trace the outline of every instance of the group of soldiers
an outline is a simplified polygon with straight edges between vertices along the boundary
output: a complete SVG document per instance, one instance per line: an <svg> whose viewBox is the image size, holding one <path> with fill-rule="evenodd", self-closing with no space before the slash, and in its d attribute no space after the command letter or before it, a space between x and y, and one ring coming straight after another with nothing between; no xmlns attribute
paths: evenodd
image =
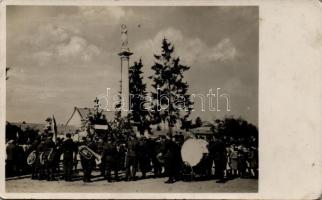
<svg viewBox="0 0 322 200"><path fill-rule="evenodd" d="M113 182L122 180L127 181L134 181L140 178L145 179L150 171L154 178L167 176L168 178L164 183L173 183L179 180L183 180L185 174L194 172L198 173L202 176L211 177L215 175L218 183L224 183L232 170L226 168L230 162L230 148L222 138L211 136L205 138L208 143L209 154L202 159L199 164L192 169L188 167L181 157L181 148L185 140L183 134L177 134L172 137L162 135L156 138L148 138L144 136L137 137L135 134L128 133L116 136L109 134L99 138L92 135L81 138L81 141L73 141L71 134L67 134L65 139L58 138L54 143L52 134L43 134L30 145L28 152L34 152L35 160L31 165L32 171L31 179L54 181L58 179L61 172L61 163L63 166L63 177L65 181L73 181L79 160L82 167L83 175L83 182L92 182L92 172L96 169L100 170L100 175L104 177L108 182Z"/></svg>
<svg viewBox="0 0 322 200"><path fill-rule="evenodd" d="M116 136L109 134L102 138L97 138L92 136L82 137L80 142L72 140L71 134L66 134L66 139L63 140L59 138L54 143L52 135L47 135L43 134L39 139L35 140L28 150L35 153L36 158L32 165L32 179L36 179L52 181L57 180L57 175L61 172L60 167L61 162L63 166L63 176L65 181L72 181L73 175L77 170L77 164L79 160L83 171L83 182L91 182L91 179L93 170L98 168L101 174L108 182L124 180L127 181L133 181L138 179L137 172L141 172L141 178L146 178L148 172L152 171L154 177L160 177L167 174L169 178L165 183L172 183L178 180L178 174L181 166L180 147L184 140L183 136L176 136L169 140L166 136L161 136L153 139L142 136L138 138L133 134L127 134ZM121 172L125 172L125 176L120 177ZM86 147L85 150L79 147Z"/></svg>

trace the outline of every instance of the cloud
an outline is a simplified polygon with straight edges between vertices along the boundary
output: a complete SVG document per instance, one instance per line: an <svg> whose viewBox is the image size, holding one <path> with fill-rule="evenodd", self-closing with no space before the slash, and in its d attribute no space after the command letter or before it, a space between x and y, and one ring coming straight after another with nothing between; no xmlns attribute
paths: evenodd
<svg viewBox="0 0 322 200"><path fill-rule="evenodd" d="M221 41L215 46L209 49L209 53L205 55L208 57L208 60L216 60L223 61L232 60L236 57L237 53L237 49L236 48L233 44L229 38L226 38Z"/></svg>
<svg viewBox="0 0 322 200"><path fill-rule="evenodd" d="M83 7L79 6L76 15L69 15L68 17L73 21L77 21L83 23L99 24L100 25L104 24L105 25L119 25L122 20L134 18L135 16L134 12L130 9L126 9L122 7L112 6L107 6ZM64 20L67 16L61 14L60 19Z"/></svg>
<svg viewBox="0 0 322 200"><path fill-rule="evenodd" d="M68 42L64 43L58 44L54 50L56 51L56 55L59 57L64 58L77 57L85 61L90 61L95 55L99 55L100 51L98 47L92 44L89 44L84 38L77 36L72 36Z"/></svg>
<svg viewBox="0 0 322 200"><path fill-rule="evenodd" d="M80 14L84 17L88 19L99 18L104 19L108 21L113 20L120 20L121 18L126 16L127 14L122 7L79 7L78 10Z"/></svg>
<svg viewBox="0 0 322 200"><path fill-rule="evenodd" d="M30 34L28 38L21 37L21 40L23 40L36 48L42 48L54 44L58 43L65 42L69 39L71 35L75 35L79 34L79 30L72 26L65 26L48 23L47 24L43 24L39 26L37 30L32 34Z"/></svg>
<svg viewBox="0 0 322 200"><path fill-rule="evenodd" d="M57 62L57 61L62 62L85 61L91 61L95 56L99 56L102 50L98 47L79 35L78 36L79 30L71 28L66 28L50 24L47 24L40 27L34 35L30 36L28 41L30 45L34 48L33 52L28 53L38 64L42 66L52 61Z"/></svg>
<svg viewBox="0 0 322 200"><path fill-rule="evenodd" d="M157 33L154 38L150 39L146 39L145 41L139 43L134 49L137 54L146 55L152 57L151 52L158 54L161 51L160 46L163 38L166 38L174 44L175 48L175 52L181 59L184 63L188 65L192 65L197 62L225 62L229 61L234 60L238 53L237 49L233 43L230 38L224 38L215 45L214 46L210 46L204 42L199 38L193 38L185 37L181 31L173 28L168 28ZM152 62L152 58L146 58L148 63Z"/></svg>

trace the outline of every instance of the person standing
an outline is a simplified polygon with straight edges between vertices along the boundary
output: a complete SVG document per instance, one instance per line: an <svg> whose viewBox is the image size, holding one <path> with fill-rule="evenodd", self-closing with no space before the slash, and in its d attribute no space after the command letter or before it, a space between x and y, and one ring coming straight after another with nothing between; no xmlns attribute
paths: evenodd
<svg viewBox="0 0 322 200"><path fill-rule="evenodd" d="M149 169L150 160L148 154L148 148L147 141L145 136L142 136L139 141L138 144L138 149L137 154L139 167L142 174L142 177L140 178L144 179L146 176L146 174Z"/></svg>
<svg viewBox="0 0 322 200"><path fill-rule="evenodd" d="M238 151L237 147L233 144L230 151L230 161L231 173L233 177L231 178L235 178L239 174L238 169Z"/></svg>
<svg viewBox="0 0 322 200"><path fill-rule="evenodd" d="M73 163L76 161L77 157L76 158L77 152L78 150L76 145L72 139L71 138L71 134L67 132L66 137L67 139L63 142L62 147L63 157L63 161L64 175L65 181L69 182L72 181L72 175Z"/></svg>
<svg viewBox="0 0 322 200"><path fill-rule="evenodd" d="M166 172L168 176L168 180L164 182L171 184L175 182L179 179L180 174L180 165L181 167L180 158L180 146L176 143L173 140L173 138L169 138L171 139L167 139L163 144L166 145L162 148L164 153L165 162L165 166Z"/></svg>
<svg viewBox="0 0 322 200"><path fill-rule="evenodd" d="M52 181L56 180L54 176L55 176L55 169L56 167L54 162L55 152L56 154L55 144L52 139L52 135L49 135L45 141L43 146L43 150L45 154L46 158L45 163L46 175L47 181Z"/></svg>
<svg viewBox="0 0 322 200"><path fill-rule="evenodd" d="M127 146L126 161L126 180L128 181L135 180L136 178L137 164L137 149L138 145L136 137L134 135L130 135L127 142Z"/></svg>
<svg viewBox="0 0 322 200"><path fill-rule="evenodd" d="M215 175L219 180L215 182L220 183L225 183L224 170L225 172L227 161L226 152L226 148L224 143L221 139L219 136L215 137L215 143L213 148L214 155L215 171Z"/></svg>
<svg viewBox="0 0 322 200"><path fill-rule="evenodd" d="M97 153L100 155L102 155L103 151L104 144L104 140L101 138L99 138L97 142ZM105 164L103 160L98 166L101 174L100 175L104 177L105 175Z"/></svg>
<svg viewBox="0 0 322 200"><path fill-rule="evenodd" d="M107 180L108 182L112 182L111 173L112 169L114 172L115 180L118 181L118 168L117 164L116 157L118 153L117 151L117 147L115 143L112 139L111 135L109 135L107 136L107 140L104 144L103 149L102 158L104 161L105 165L105 169L104 176Z"/></svg>
<svg viewBox="0 0 322 200"><path fill-rule="evenodd" d="M17 156L16 149L16 142L15 140L11 140L7 143L6 152L7 157L6 160L6 167L5 165L6 171L6 177L10 176L15 175L16 171L16 160Z"/></svg>
<svg viewBox="0 0 322 200"><path fill-rule="evenodd" d="M36 149L37 155L36 165L38 173L38 178L39 180L43 180L45 177L45 172L44 157L44 153L46 137L43 134L41 137L41 141L38 145Z"/></svg>
<svg viewBox="0 0 322 200"><path fill-rule="evenodd" d="M31 145L28 152L29 153L28 155L32 152L34 151L35 153L35 161L31 166L32 174L31 179L37 179L38 177L38 173L37 158L40 156L37 153L37 146L39 145L40 141L40 139L38 138L36 138Z"/></svg>
<svg viewBox="0 0 322 200"><path fill-rule="evenodd" d="M81 153L80 155L81 163L83 170L83 182L91 182L91 175L92 171L94 168L96 164L95 161L95 157L93 154L90 159L83 157ZM81 145L85 145L86 146L93 151L97 151L97 147L95 143L92 139L92 137L88 137L86 138L84 137L82 142Z"/></svg>

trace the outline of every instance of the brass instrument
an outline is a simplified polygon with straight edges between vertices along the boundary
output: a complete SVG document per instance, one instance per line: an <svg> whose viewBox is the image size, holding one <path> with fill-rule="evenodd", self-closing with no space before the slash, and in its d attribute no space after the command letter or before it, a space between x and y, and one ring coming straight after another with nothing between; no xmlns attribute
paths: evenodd
<svg viewBox="0 0 322 200"><path fill-rule="evenodd" d="M27 160L27 164L31 166L36 162L37 156L35 149L34 151L33 151L28 155Z"/></svg>
<svg viewBox="0 0 322 200"><path fill-rule="evenodd" d="M50 162L52 162L54 159L56 155L56 151L55 153L54 148L52 148L49 153L47 157L47 160Z"/></svg>
<svg viewBox="0 0 322 200"><path fill-rule="evenodd" d="M42 152L41 153L39 157L40 163L41 165L45 165L48 162L52 162L53 160L54 154L55 156L54 148L52 148L48 151Z"/></svg>
<svg viewBox="0 0 322 200"><path fill-rule="evenodd" d="M41 165L45 165L46 157L44 153L46 152L41 152L39 156L39 160Z"/></svg>
<svg viewBox="0 0 322 200"><path fill-rule="evenodd" d="M82 146L79 146L79 152L80 156L81 156L86 159L89 160L95 158L95 161L98 166L102 161L101 162L102 156L98 154L88 147L84 145L80 145Z"/></svg>
<svg viewBox="0 0 322 200"><path fill-rule="evenodd" d="M163 154L162 153L158 153L156 157L158 161L162 164L166 163L165 162L165 158Z"/></svg>

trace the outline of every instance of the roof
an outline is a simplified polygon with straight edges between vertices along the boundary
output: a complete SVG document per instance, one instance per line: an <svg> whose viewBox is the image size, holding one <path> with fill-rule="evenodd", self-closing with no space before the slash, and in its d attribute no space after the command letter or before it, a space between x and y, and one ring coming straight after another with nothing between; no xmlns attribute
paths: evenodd
<svg viewBox="0 0 322 200"><path fill-rule="evenodd" d="M12 123L8 122L12 125L18 126L23 131L25 131L27 128L28 127L32 129L37 130L41 132L43 131L46 124L44 123L30 123L14 122ZM69 132L75 132L77 129L77 127L66 125L68 126L61 124L57 124L57 130L58 134L63 134Z"/></svg>
<svg viewBox="0 0 322 200"><path fill-rule="evenodd" d="M74 110L71 116L66 123L67 124L68 124L70 120L71 120L75 113L76 112L78 112L81 118L84 119L86 118L87 114L92 113L94 113L94 108L86 108L86 107L84 108L74 107ZM115 111L109 111L103 110L102 113L102 115L106 115L105 116L108 121L110 121L114 120L115 115Z"/></svg>
<svg viewBox="0 0 322 200"><path fill-rule="evenodd" d="M94 113L94 108L81 108L75 107L75 110L77 110L82 118L84 119L87 115L87 114L91 112L92 113ZM110 121L114 119L115 113L114 111L108 111L104 110L103 109L102 114L105 115L106 119Z"/></svg>
<svg viewBox="0 0 322 200"><path fill-rule="evenodd" d="M191 129L191 132L194 134L202 135L206 135L213 134L212 127L213 126L210 122L206 121L204 121L201 127L199 127Z"/></svg>

